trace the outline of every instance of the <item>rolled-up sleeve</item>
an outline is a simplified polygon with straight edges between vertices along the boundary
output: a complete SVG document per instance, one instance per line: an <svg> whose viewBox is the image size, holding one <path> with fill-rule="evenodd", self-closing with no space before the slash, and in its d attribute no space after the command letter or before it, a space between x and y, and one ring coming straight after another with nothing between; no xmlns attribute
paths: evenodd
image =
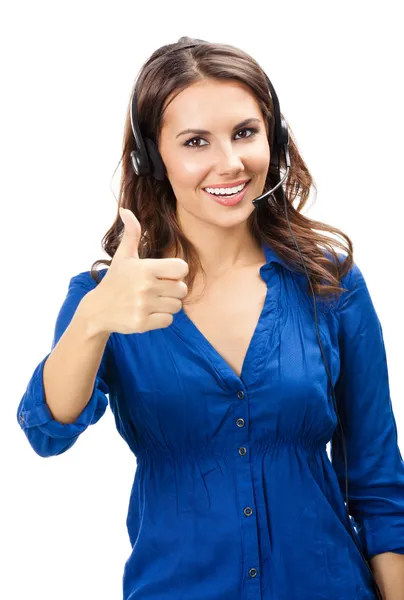
<svg viewBox="0 0 404 600"><path fill-rule="evenodd" d="M79 436L89 425L97 423L104 413L108 404L107 394L109 394L109 373L108 364L109 354L111 350L109 338L98 370L91 397L82 412L74 423L64 424L54 419L46 402L43 379L43 372L44 364L71 321L78 306L84 295L96 286L88 271L73 277L70 281L66 297L57 316L51 350L40 362L35 369L29 381L25 392L18 406L17 415L18 422L32 447L39 456L46 457L61 454L70 448L77 440Z"/></svg>
<svg viewBox="0 0 404 600"><path fill-rule="evenodd" d="M341 295L339 307L339 332L340 372L335 387L336 398L346 442L348 472L349 512L357 523L359 535L369 558L384 551L404 554L404 464L398 445L397 429L390 396L388 370L382 328L362 273L355 262L341 283L349 290ZM331 445L331 461L336 472L341 490L345 499L345 464L340 429L338 424Z"/></svg>

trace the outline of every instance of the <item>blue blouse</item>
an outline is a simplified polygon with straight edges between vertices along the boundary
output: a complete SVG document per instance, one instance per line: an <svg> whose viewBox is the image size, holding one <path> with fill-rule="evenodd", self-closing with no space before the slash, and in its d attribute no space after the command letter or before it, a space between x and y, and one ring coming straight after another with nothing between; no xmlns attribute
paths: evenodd
<svg viewBox="0 0 404 600"><path fill-rule="evenodd" d="M35 453L43 457L58 455L72 447L87 427L101 419L109 402L117 428L137 460L126 523L132 549L123 569L123 600L342 600L375 600L372 579L351 536L345 508L345 467L337 415L316 334L312 295L307 293L307 276L294 272L268 245L263 245L267 262L258 271L267 285L267 297L244 360L240 378L181 309L169 327L138 334L110 334L89 402L75 423L62 424L53 419L44 399L43 366L50 352L36 367L18 407L17 419ZM349 289L330 306L318 299L317 313L321 338L333 381L346 440L349 475L349 505L358 545L367 558L388 551L404 554L404 464L398 445L396 424L392 409L382 328L361 271L355 263L341 283ZM88 270L73 277L56 322L52 350L63 334L83 296L96 286ZM330 441L331 459L325 447Z"/></svg>

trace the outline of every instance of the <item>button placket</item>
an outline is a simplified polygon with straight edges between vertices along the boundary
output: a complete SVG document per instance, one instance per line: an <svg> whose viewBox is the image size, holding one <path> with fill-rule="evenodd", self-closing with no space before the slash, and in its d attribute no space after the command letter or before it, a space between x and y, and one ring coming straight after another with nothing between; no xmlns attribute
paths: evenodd
<svg viewBox="0 0 404 600"><path fill-rule="evenodd" d="M238 496L240 503L240 508L243 512L244 518L249 518L248 525L242 528L242 542L247 564L259 565L259 546L257 528L256 515L253 510L254 505L250 506L251 500L255 500L254 496L251 467L247 454L249 438L249 428L245 426L247 422L249 405L247 401L242 405L245 418L240 416L235 420L235 425L239 430L239 435L243 435L243 439L245 444L238 447L238 455L236 469L236 484L238 488ZM244 577L248 583L246 600L254 600L261 598L260 581L257 568L247 566ZM239 390L236 397L240 400L244 400L246 397L243 390Z"/></svg>

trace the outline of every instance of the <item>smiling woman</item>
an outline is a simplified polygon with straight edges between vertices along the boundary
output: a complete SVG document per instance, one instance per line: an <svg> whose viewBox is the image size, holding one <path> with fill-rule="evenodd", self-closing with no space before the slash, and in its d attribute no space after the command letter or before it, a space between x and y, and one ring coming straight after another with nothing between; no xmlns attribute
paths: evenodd
<svg viewBox="0 0 404 600"><path fill-rule="evenodd" d="M258 101L247 86L240 81L215 79L208 77L189 85L180 92L168 97L164 106L158 145L176 201L176 215L184 234L196 248L208 278L212 276L217 268L217 255L221 256L220 267L229 264L235 266L261 251L259 245L248 230L247 223L249 217L256 210L251 200L259 195L264 187L270 163L270 149L264 119ZM225 187L233 188L240 181L249 182L248 186L227 197ZM256 125L251 133L247 127L241 127L249 122ZM232 211L218 210L218 206L235 207ZM201 129L198 124L208 124L209 128ZM218 191L210 193L205 190L213 187ZM207 235L211 242L206 245ZM199 135L190 138L190 133ZM194 127L184 127L191 123Z"/></svg>
<svg viewBox="0 0 404 600"><path fill-rule="evenodd" d="M102 245L111 258L103 272L86 271L73 277L57 319L52 351L36 368L18 408L18 420L33 448L42 456L60 455L70 448L90 424L96 424L110 404L118 431L137 460L126 520L131 549L123 574L123 600L249 600L376 599L366 560L390 553L404 555L404 465L397 442L397 429L390 398L386 355L381 325L361 270L353 261L351 240L337 229L300 215L314 182L292 138L288 140L290 160L279 151L279 139L287 128L269 80L253 58L233 46L184 39L158 49L144 65L131 96L139 118L134 127L133 112L128 111L124 138L119 208L125 208L109 230ZM348 256L342 261L333 246L344 247L317 230L342 236L348 242ZM282 193L271 195L279 164L289 175ZM374 561L374 565L394 577L402 561ZM318 298L312 298L301 264L297 240ZM265 190L269 194L264 203L253 203ZM315 302L330 294L334 303ZM331 442L331 461L325 448ZM201 274L208 274L204 290ZM60 408L51 414L49 404ZM352 529L351 516L359 530Z"/></svg>
<svg viewBox="0 0 404 600"><path fill-rule="evenodd" d="M130 154L137 147L128 110L123 143L121 184L118 207L129 208L140 221L142 232L139 253L140 258L157 258L180 257L190 266L186 281L190 296L196 278L213 279L222 269L263 260L262 242L270 244L283 260L299 273L303 272L300 255L291 236L281 203L269 201L256 210L251 200L273 187L274 168L271 164L274 135L274 106L263 71L255 60L242 50L231 45L202 42L191 48L186 47L191 38L182 38L178 43L163 46L154 52L141 69L136 81L138 118L141 131L155 143L167 171L163 180L135 176ZM341 280L353 265L352 243L347 234L336 228L301 215L310 194L315 187L313 179L294 141L291 129L288 125L291 163L285 192L289 206L288 210L289 220L304 258L314 290L319 297L331 300L343 292ZM118 210L116 219L103 238L103 249L111 258L118 247L123 230ZM248 180L247 187L232 198L219 191L212 194L210 188L224 188ZM99 259L91 266L91 277L99 283L96 267L102 264L110 265L110 259ZM339 248L346 252L345 261L340 261L335 250ZM280 168L286 167L282 154L279 158ZM299 203L296 209L292 203L298 199Z"/></svg>

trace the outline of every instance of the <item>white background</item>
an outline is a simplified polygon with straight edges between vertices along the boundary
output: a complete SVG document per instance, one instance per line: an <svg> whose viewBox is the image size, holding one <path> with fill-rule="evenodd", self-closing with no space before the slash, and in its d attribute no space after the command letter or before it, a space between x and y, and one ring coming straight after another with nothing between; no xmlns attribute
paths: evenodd
<svg viewBox="0 0 404 600"><path fill-rule="evenodd" d="M87 429L72 449L62 455L44 459L35 454L17 423L16 409L36 365L50 350L55 320L72 276L89 269L95 260L106 256L101 249L101 239L115 218L119 175L112 176L120 157L124 121L132 84L141 65L156 48L185 35L239 46L255 58L270 77L301 152L318 186L317 200L303 213L342 229L354 242L354 257L364 275L383 328L388 360L391 395L398 428L400 450L404 451L403 366L402 268L403 140L402 31L398 2L276 2L220 3L97 1L10 2L1 11L2 86L0 119L2 272L1 277L2 354L1 517L1 560L0 596L9 600L113 600L121 598L123 566L130 553L125 520L136 460L117 432L110 408L98 424Z"/></svg>

